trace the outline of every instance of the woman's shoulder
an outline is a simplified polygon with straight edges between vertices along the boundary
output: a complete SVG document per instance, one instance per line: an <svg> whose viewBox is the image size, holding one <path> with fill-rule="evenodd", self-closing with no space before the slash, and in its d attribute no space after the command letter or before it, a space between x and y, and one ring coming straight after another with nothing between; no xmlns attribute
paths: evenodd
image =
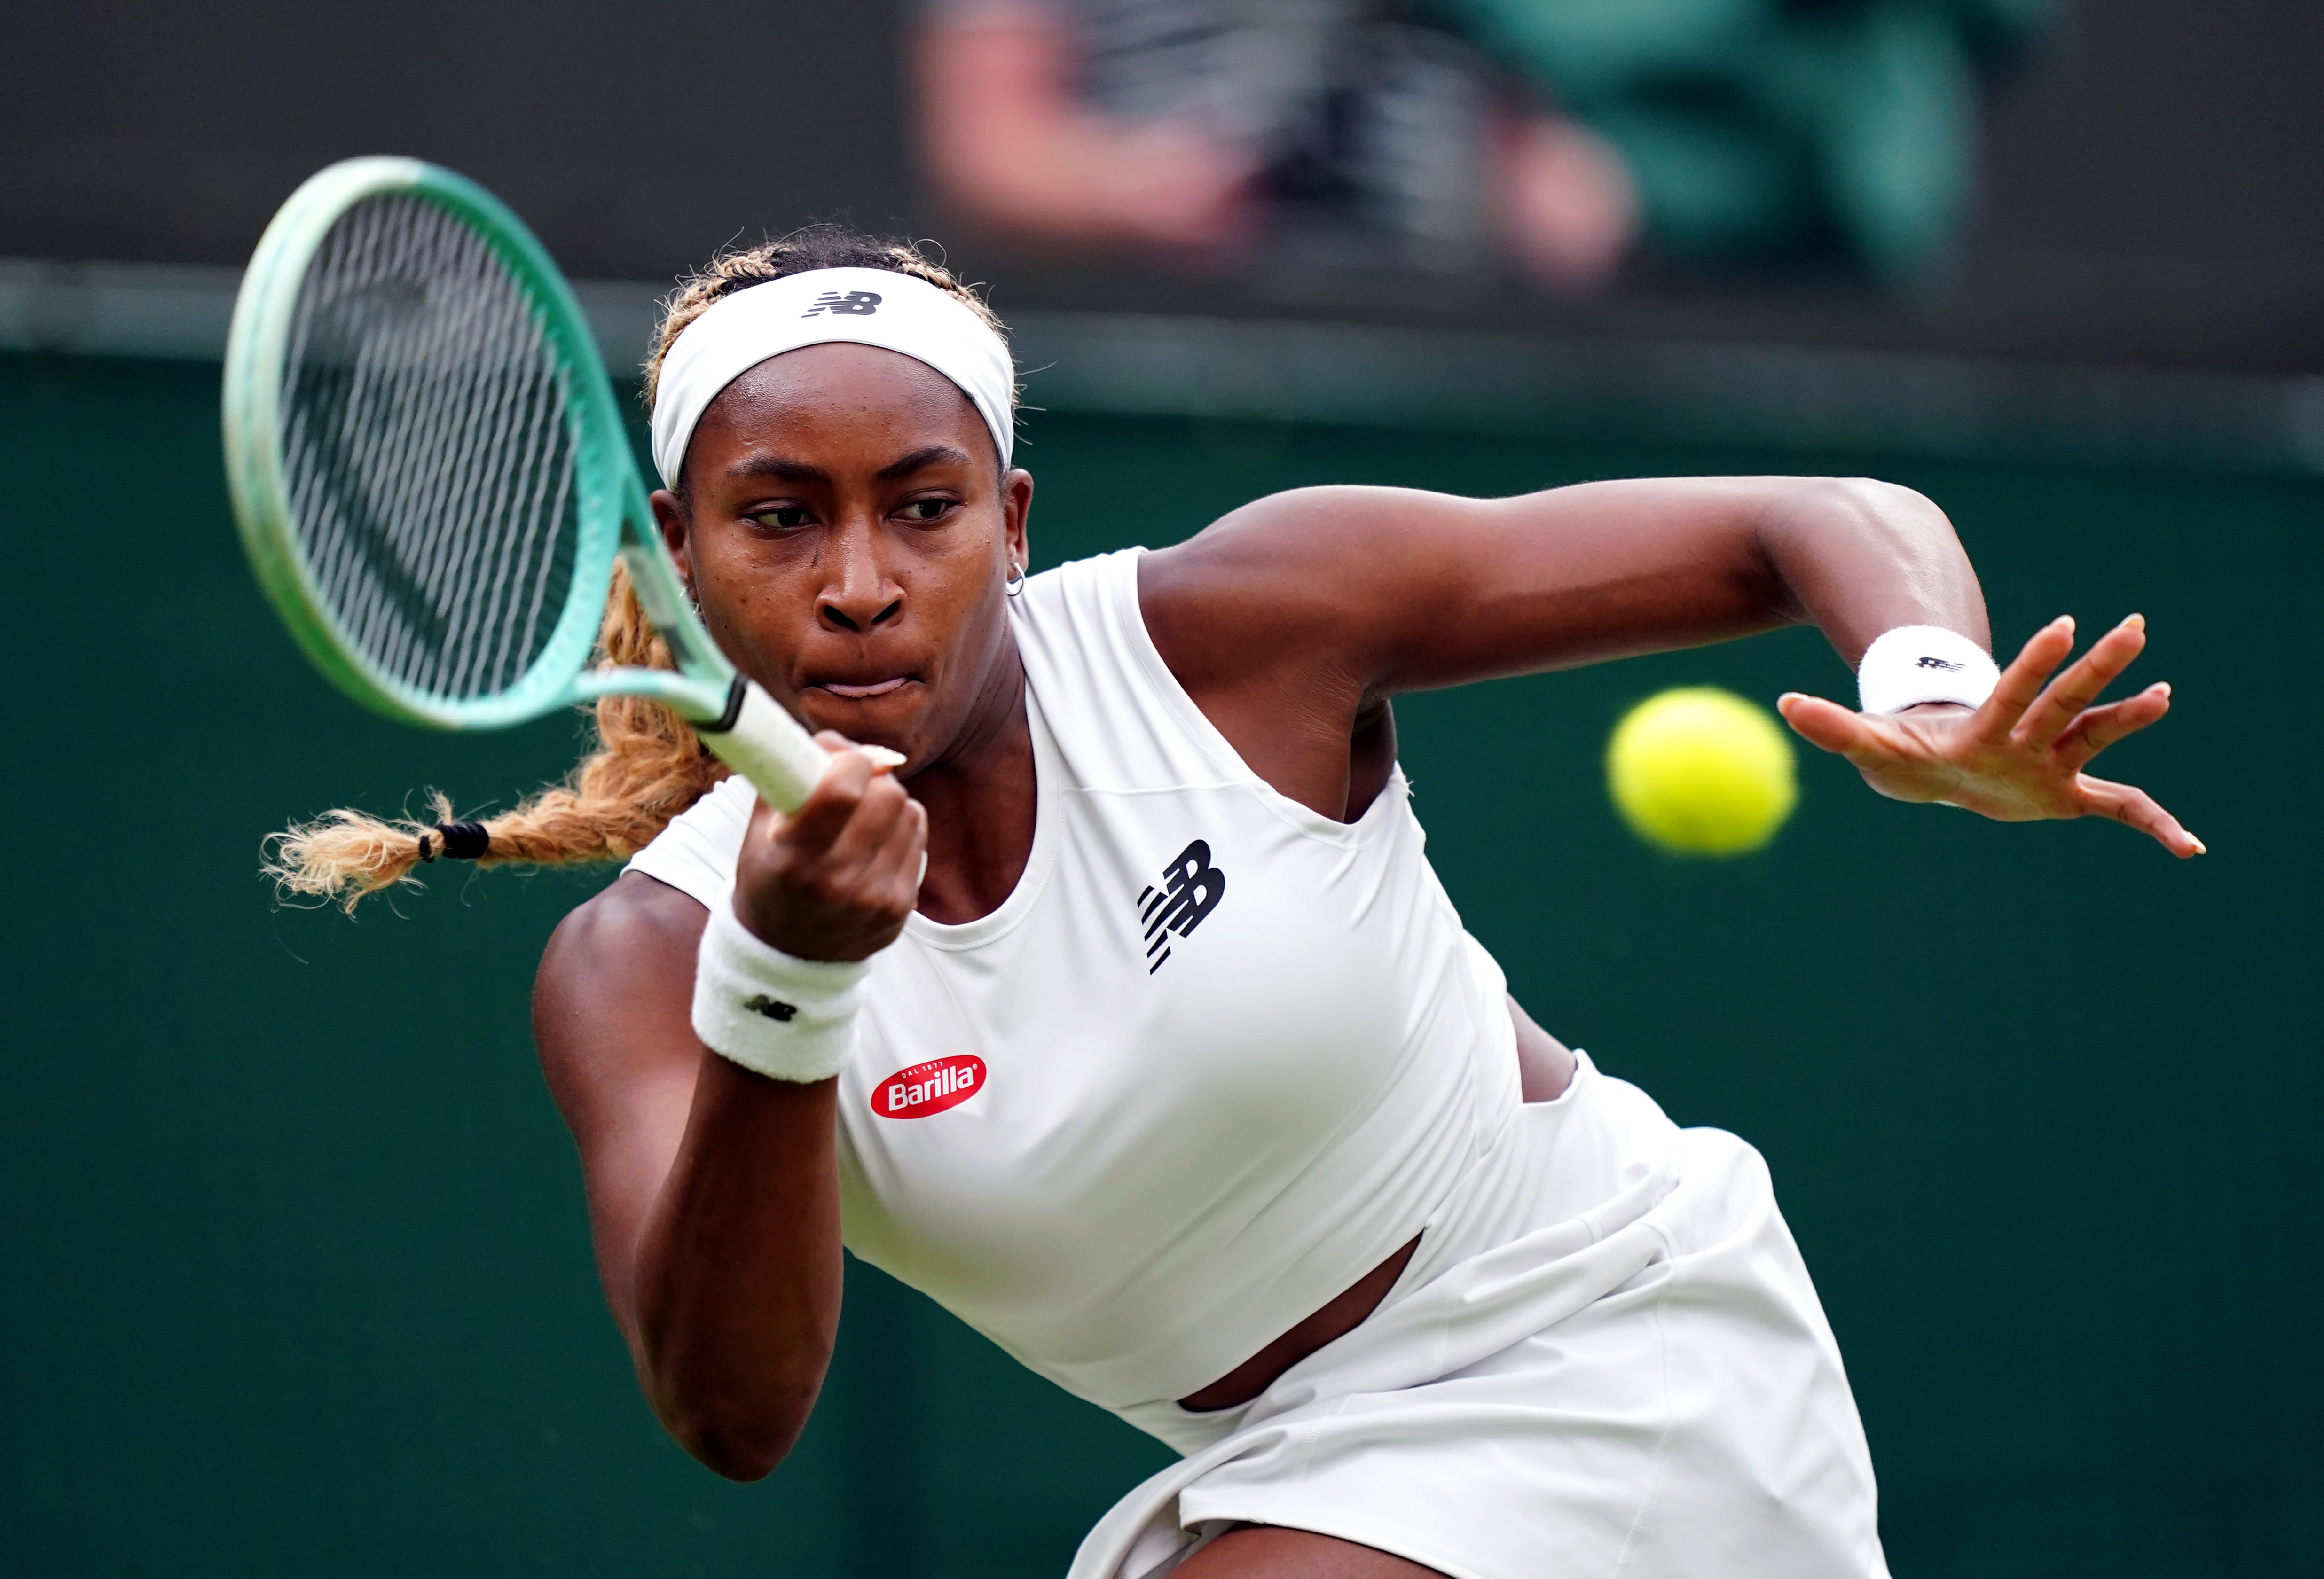
<svg viewBox="0 0 2324 1579"><path fill-rule="evenodd" d="M586 1151L590 1138L635 1125L647 1082L687 1079L701 1056L687 1025L695 959L708 913L690 897L642 874L628 873L570 913L552 933L537 973L531 1003L536 1050L552 1095Z"/></svg>
<svg viewBox="0 0 2324 1579"><path fill-rule="evenodd" d="M624 874L643 874L695 900L706 909L724 901L732 889L735 865L756 800L755 790L739 776L729 776L673 819L625 865Z"/></svg>
<svg viewBox="0 0 2324 1579"><path fill-rule="evenodd" d="M707 909L687 894L643 874L626 871L605 888L567 913L553 932L542 957L535 982L535 1015L592 1012L593 1006L626 996L641 980L658 983L674 970L690 983L693 957L707 919Z"/></svg>
<svg viewBox="0 0 2324 1579"><path fill-rule="evenodd" d="M1093 610L1109 601L1124 586L1135 589L1139 563L1148 551L1142 546L1130 546L1067 561L1027 577L1019 607L1024 611L1052 616Z"/></svg>
<svg viewBox="0 0 2324 1579"><path fill-rule="evenodd" d="M1060 565L1027 578L1022 595L1012 600L1014 634L1031 688L1045 706L1064 716L1088 711L1109 713L1138 705L1137 695L1150 684L1150 648L1139 604L1138 573L1144 548L1129 548Z"/></svg>

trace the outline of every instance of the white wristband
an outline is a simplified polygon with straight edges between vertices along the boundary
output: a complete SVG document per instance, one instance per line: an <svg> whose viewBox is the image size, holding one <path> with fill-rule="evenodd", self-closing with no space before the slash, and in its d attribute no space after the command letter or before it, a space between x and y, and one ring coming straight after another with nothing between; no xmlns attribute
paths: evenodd
<svg viewBox="0 0 2324 1579"><path fill-rule="evenodd" d="M726 904L715 906L700 943L691 1012L692 1027L706 1047L768 1078L799 1083L818 1082L840 1073L853 1055L862 981L869 970L869 961L815 961L792 957L753 936Z"/></svg>
<svg viewBox="0 0 2324 1579"><path fill-rule="evenodd" d="M1931 626L1910 626L1893 629L1877 638L1864 653L1858 672L1861 711L1871 714L1895 714L1921 702L1956 702L1974 708L1981 706L1997 684L1999 672L1991 657L1972 640L1954 631Z"/></svg>

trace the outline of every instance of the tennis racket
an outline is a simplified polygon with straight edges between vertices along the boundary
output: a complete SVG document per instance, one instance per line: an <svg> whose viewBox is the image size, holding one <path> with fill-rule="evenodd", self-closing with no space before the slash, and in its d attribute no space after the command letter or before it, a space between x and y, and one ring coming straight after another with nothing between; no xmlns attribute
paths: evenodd
<svg viewBox="0 0 2324 1579"><path fill-rule="evenodd" d="M781 811L797 809L831 760L796 720L719 652L693 610L655 526L605 372L573 293L543 247L510 209L473 181L414 159L362 158L334 164L303 183L266 228L241 285L229 335L222 394L226 463L239 531L258 579L300 646L329 679L357 702L401 722L451 730L503 729L612 693L651 697L688 720L709 748ZM617 561L676 660L676 671L589 666Z"/></svg>

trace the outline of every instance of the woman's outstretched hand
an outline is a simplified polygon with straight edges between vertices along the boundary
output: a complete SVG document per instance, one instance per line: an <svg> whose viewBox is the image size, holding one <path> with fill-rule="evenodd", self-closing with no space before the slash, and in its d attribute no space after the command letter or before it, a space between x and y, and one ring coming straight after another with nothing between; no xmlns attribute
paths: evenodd
<svg viewBox="0 0 2324 1579"><path fill-rule="evenodd" d="M2079 660L2051 679L2073 646L2074 621L2063 615L2036 633L2002 674L1991 697L1975 711L1956 704L1927 704L1895 716L1864 715L1826 700L1789 693L1777 702L1792 729L1815 745L1849 759L1875 791L1895 800L1956 805L2006 822L2101 815L2144 831L2181 858L2206 853L2206 847L2144 792L2128 785L2090 776L2082 770L2101 750L2160 720L2170 710L2170 686L2158 683L2124 700L2094 706L2098 695L2126 668L2145 645L2144 619L2134 614L2100 638Z"/></svg>

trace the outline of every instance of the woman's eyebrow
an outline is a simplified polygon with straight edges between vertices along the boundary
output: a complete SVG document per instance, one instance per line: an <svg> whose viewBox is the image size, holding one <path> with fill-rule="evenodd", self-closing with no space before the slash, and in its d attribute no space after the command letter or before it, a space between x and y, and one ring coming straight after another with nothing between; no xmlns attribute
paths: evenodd
<svg viewBox="0 0 2324 1579"><path fill-rule="evenodd" d="M725 477L739 480L770 477L785 481L830 482L830 473L823 468L806 463L777 456L755 455L739 462L726 469Z"/></svg>
<svg viewBox="0 0 2324 1579"><path fill-rule="evenodd" d="M941 464L973 465L973 462L968 454L954 445L937 444L915 451L891 463L875 473L875 481L883 482L894 481L931 466Z"/></svg>

